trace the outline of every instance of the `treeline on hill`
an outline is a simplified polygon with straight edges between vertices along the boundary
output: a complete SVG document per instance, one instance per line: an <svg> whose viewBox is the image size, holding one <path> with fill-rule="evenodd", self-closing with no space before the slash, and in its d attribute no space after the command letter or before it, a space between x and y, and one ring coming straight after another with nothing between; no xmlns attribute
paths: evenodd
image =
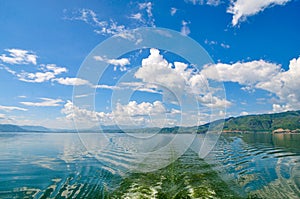
<svg viewBox="0 0 300 199"><path fill-rule="evenodd" d="M268 131L270 132L279 129L286 129L293 130L300 129L300 111L289 111L287 112L277 113L271 114L253 115L241 116L236 118L232 117L225 119L223 129L223 131L248 131L257 132ZM210 124L206 124L198 127L198 133L203 133L207 130L210 125L222 125L222 121L215 121Z"/></svg>
<svg viewBox="0 0 300 199"><path fill-rule="evenodd" d="M217 129L217 130L221 129L223 124L223 132L236 132L240 131L243 132L247 131L252 132L271 132L278 129L282 129L295 130L300 129L300 111L287 111L289 112L276 113L272 114L252 115L243 116L235 117L231 117L224 120L220 120L209 123L197 127L181 127L165 128L161 129L160 133L180 133L189 132L206 133L208 129L212 130Z"/></svg>

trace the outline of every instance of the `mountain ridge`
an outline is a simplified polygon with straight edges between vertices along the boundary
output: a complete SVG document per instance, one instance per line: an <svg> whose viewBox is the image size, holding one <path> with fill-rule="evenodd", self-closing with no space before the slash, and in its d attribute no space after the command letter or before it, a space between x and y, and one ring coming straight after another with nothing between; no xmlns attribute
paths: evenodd
<svg viewBox="0 0 300 199"><path fill-rule="evenodd" d="M206 133L209 128L213 126L220 130L221 127L223 132L276 132L287 132L291 131L296 132L300 132L300 110L296 111L290 111L278 113L249 115L244 116L230 117L223 120L219 120L204 124L204 125L189 127L182 127L178 126L161 128L162 129L158 130L160 128L145 128L133 129L127 128L128 131L139 132L151 133L151 131L159 131L159 133L180 133L189 132ZM0 124L0 132L78 132L74 130L67 130L51 129L41 126L31 126L25 125L21 126L10 124ZM114 126L116 128L109 127L101 130L108 133L124 133L121 129ZM79 130L81 132L95 132L100 130L92 127L91 129Z"/></svg>

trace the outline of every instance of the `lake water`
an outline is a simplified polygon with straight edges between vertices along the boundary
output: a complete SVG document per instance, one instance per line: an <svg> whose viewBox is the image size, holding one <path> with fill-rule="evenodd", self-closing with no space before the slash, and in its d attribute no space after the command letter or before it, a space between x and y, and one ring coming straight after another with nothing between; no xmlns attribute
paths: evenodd
<svg viewBox="0 0 300 199"><path fill-rule="evenodd" d="M300 198L300 135L277 134L277 135L251 133L247 134L222 134L212 151L203 159L199 158L198 154L192 150L184 147L179 147L180 150L165 150L161 153L154 153L159 148L165 148L159 145L160 141L168 143L173 139L171 135L161 135L157 136L159 140L152 140L148 143L137 143L127 138L126 134L108 134L103 138L89 134L82 135L67 133L0 133L0 198ZM182 135L182 142L180 146L184 146L189 135ZM149 157L144 155L146 151L151 152ZM197 139L202 139L204 135L197 135Z"/></svg>

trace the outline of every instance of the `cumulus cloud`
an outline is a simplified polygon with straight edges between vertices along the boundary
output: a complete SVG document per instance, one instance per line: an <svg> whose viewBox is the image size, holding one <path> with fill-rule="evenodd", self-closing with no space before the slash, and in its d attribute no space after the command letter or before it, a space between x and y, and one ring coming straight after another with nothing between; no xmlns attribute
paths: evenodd
<svg viewBox="0 0 300 199"><path fill-rule="evenodd" d="M37 63L37 55L34 53L26 50L18 49L6 49L4 50L10 54L6 55L8 54L4 54L0 55L0 60L5 63L10 64L31 64L29 63L36 65Z"/></svg>
<svg viewBox="0 0 300 199"><path fill-rule="evenodd" d="M233 104L225 99L222 99L215 96L210 93L206 93L208 94L202 96L198 96L198 98L199 102L200 102L206 106L212 108L221 108L228 107L232 105Z"/></svg>
<svg viewBox="0 0 300 199"><path fill-rule="evenodd" d="M108 117L109 115L103 112L98 112L79 107L74 105L73 102L69 101L68 100L61 111L64 115L65 114L67 119L83 120L86 121L96 122L100 120L102 119L100 118Z"/></svg>
<svg viewBox="0 0 300 199"><path fill-rule="evenodd" d="M41 101L39 102L19 102L22 104L27 106L44 107L52 107L61 106L61 102L62 104L63 100L59 99L44 98L40 98Z"/></svg>
<svg viewBox="0 0 300 199"><path fill-rule="evenodd" d="M65 77L67 78L56 78L51 80L53 81L63 85L77 86L84 85L90 85L90 82L86 80L79 78L74 77L76 78Z"/></svg>
<svg viewBox="0 0 300 199"><path fill-rule="evenodd" d="M280 71L276 76L272 76L268 81L263 81L257 84L256 87L262 89L266 90L278 96L281 102L286 103L282 106L280 106L275 104L273 107L274 110L280 110L278 109L287 110L296 109L300 109L300 92L299 88L300 82L300 58L297 59L295 58L290 61L289 68L287 71Z"/></svg>
<svg viewBox="0 0 300 199"><path fill-rule="evenodd" d="M123 105L119 103L118 102L114 113L114 115L118 117L122 116L127 116L131 117L142 116L152 115L164 113L167 111L161 101L156 101L152 103L148 102L143 102L139 104L135 101L130 101L127 105Z"/></svg>
<svg viewBox="0 0 300 199"><path fill-rule="evenodd" d="M0 110L3 111L9 112L10 111L17 110L22 111L26 111L29 110L24 108L13 106L6 106L0 105Z"/></svg>
<svg viewBox="0 0 300 199"><path fill-rule="evenodd" d="M230 105L230 103L224 99L220 99L216 96L213 95L212 90L214 90L209 88L209 83L203 74L194 72L193 69L188 67L188 64L180 62L168 63L168 61L163 58L158 49L150 49L150 53L149 57L142 60L142 65L135 74L135 77L142 80L143 82L152 84L159 85L161 89L167 91L163 88L167 88L168 92L172 91L171 92L177 96L182 96L185 94L198 95L198 100L204 105L211 107L215 106L220 107L223 105Z"/></svg>
<svg viewBox="0 0 300 199"><path fill-rule="evenodd" d="M119 66L120 67L120 71L125 71L127 70L126 65L129 65L130 64L130 60L128 58L114 59L109 59L105 57L99 56L94 56L94 59L98 61L102 61L115 66L114 69L115 72L116 70L116 66Z"/></svg>
<svg viewBox="0 0 300 199"><path fill-rule="evenodd" d="M185 86L185 82L181 75L176 72L176 71L172 69L172 64L169 64L163 57L157 49L150 49L150 53L149 57L142 60L142 65L137 71L135 74L135 77L142 80L144 82L150 83L157 84L170 89L171 90L178 93L183 90Z"/></svg>
<svg viewBox="0 0 300 199"><path fill-rule="evenodd" d="M300 80L300 58L295 58L290 61L289 68L286 72L283 70L280 65L262 60L247 62L239 62L232 64L226 64L220 63L212 65L205 66L201 73L204 76L209 79L219 81L235 82L247 87L242 87L245 89L251 90L252 88L261 89L269 92L277 96L279 100L279 103L273 103L273 111L277 112L287 110L291 110L300 109L300 94L299 90ZM218 73L218 77L214 75Z"/></svg>
<svg viewBox="0 0 300 199"><path fill-rule="evenodd" d="M260 82L265 81L269 79L278 74L281 70L281 66L276 64L267 62L263 60L257 60L259 61L242 62L238 62L233 64L229 64L219 63L205 66L201 72L201 74L207 78L219 81L225 81L236 82L240 84L245 85L253 86Z"/></svg>
<svg viewBox="0 0 300 199"><path fill-rule="evenodd" d="M273 107L272 111L275 112L283 112L293 110L295 110L295 107L293 107L289 104L281 104L283 105L277 104L273 104L272 107Z"/></svg>
<svg viewBox="0 0 300 199"><path fill-rule="evenodd" d="M227 10L227 12L233 14L232 21L232 25L235 26L240 22L245 21L247 17L255 15L260 12L261 12L267 8L270 7L277 5L283 5L292 0L257 0L253 1L249 0L231 0L231 4Z"/></svg>
<svg viewBox="0 0 300 199"><path fill-rule="evenodd" d="M138 103L135 101L130 101L129 103L124 105L119 103L116 104L116 109L112 112L115 122L120 125L127 125L129 124L133 126L141 126L139 125L150 126L161 127L165 125L166 115L167 111L161 101L155 101L152 103L148 102L144 102Z"/></svg>
<svg viewBox="0 0 300 199"><path fill-rule="evenodd" d="M161 101L156 101L152 103L148 102L144 102L138 103L135 101L131 101L127 104L124 105L120 103L117 103L115 109L111 112L106 113L104 112L98 112L94 110L90 110L76 106L71 101L67 101L67 102L61 112L66 115L66 119L74 119L80 122L80 121L85 122L91 126L93 126L96 124L95 122L105 123L106 125L111 124L127 125L131 124L132 126L137 125L153 125L153 121L148 116L154 117L166 113L166 110L164 106ZM162 119L161 117L158 118Z"/></svg>

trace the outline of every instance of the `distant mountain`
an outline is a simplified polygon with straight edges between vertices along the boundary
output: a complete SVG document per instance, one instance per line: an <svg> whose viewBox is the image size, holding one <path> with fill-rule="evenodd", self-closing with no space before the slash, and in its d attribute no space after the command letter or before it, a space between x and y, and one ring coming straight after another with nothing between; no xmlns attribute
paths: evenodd
<svg viewBox="0 0 300 199"><path fill-rule="evenodd" d="M270 114L251 115L236 117L232 117L225 119L223 130L225 132L244 131L259 132L266 131L270 132L279 129L284 129L295 130L300 129L300 111L290 111L286 112ZM210 123L204 125L198 127L198 133L205 133L210 125ZM222 125L222 121L216 121L211 123L213 125Z"/></svg>
<svg viewBox="0 0 300 199"><path fill-rule="evenodd" d="M188 132L207 133L208 128L221 126L224 124L223 128L223 132L235 132L239 131L262 132L270 132L278 130L282 132L287 132L291 131L300 132L300 111L289 111L287 112L277 113L271 114L251 115L235 117L231 117L224 120L220 120L205 124L200 126L188 127L168 127L160 129L160 128L133 128L129 126L122 126L122 130L127 130L133 133L150 133L154 132L165 133L190 133ZM41 126L20 126L8 124L0 124L0 132L71 132L78 132L74 130L50 129ZM101 126L102 131L106 133L124 133L118 126L114 125L112 126ZM79 132L97 132L101 129L98 126L93 128L84 130L79 130Z"/></svg>
<svg viewBox="0 0 300 199"><path fill-rule="evenodd" d="M0 132L26 132L28 131L16 125L6 124L0 124Z"/></svg>
<svg viewBox="0 0 300 199"><path fill-rule="evenodd" d="M21 126L9 124L0 124L0 132L49 132L53 131L49 129L42 126L30 126L24 125L26 126Z"/></svg>
<svg viewBox="0 0 300 199"><path fill-rule="evenodd" d="M27 130L27 131L42 132L51 132L52 130L42 126L32 126L27 125L23 126L20 126L21 128Z"/></svg>

